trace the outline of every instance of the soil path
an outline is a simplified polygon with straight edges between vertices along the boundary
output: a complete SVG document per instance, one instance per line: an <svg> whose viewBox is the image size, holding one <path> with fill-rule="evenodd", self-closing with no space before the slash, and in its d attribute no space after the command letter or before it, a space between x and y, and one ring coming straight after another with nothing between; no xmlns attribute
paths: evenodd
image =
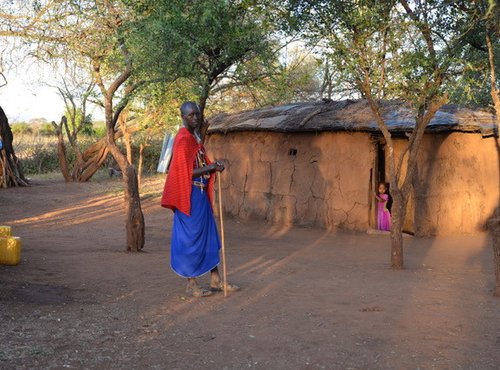
<svg viewBox="0 0 500 370"><path fill-rule="evenodd" d="M492 297L493 280L492 254L487 235L421 239L405 238L406 271L395 272L388 269L389 253L388 237L384 235L329 233L319 229L287 228L225 220L230 280L242 286L242 291L225 298L221 294L201 300L184 295L184 281L170 270L168 256L171 217L170 212L158 207L162 181L150 178L143 206L147 223L145 253L132 254L124 252L124 219L119 181L106 181L79 185L45 181L31 188L0 189L0 224L10 224L23 242L22 264L14 267L0 265L0 369L248 369L498 369L500 365L500 300Z"/></svg>

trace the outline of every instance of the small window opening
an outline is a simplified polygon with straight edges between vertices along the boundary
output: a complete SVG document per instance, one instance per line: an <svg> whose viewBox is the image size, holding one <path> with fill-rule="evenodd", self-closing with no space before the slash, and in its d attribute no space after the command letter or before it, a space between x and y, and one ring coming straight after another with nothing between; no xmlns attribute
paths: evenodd
<svg viewBox="0 0 500 370"><path fill-rule="evenodd" d="M296 156L297 154L297 149L293 148L291 148L290 150L289 148L288 155L291 156Z"/></svg>

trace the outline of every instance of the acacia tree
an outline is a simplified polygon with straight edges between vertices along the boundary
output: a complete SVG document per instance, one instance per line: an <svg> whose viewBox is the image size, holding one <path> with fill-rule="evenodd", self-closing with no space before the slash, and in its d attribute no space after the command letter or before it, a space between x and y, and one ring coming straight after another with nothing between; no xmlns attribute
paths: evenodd
<svg viewBox="0 0 500 370"><path fill-rule="evenodd" d="M323 40L327 45L332 64L347 77L346 82L352 83L369 105L386 144L387 173L394 202L392 208L391 247L391 268L396 269L404 268L402 229L415 171L420 144L427 125L439 109L448 99L443 89L446 73L452 65L453 57L461 47L463 33L458 32L457 19L453 17L453 8L445 1L421 1L411 4L405 0L380 2L368 0L360 1L340 1L290 0L288 5L293 23L306 27L306 36L316 41ZM401 153L396 153L394 137L387 124L383 104L382 99L399 99L407 102L414 113L415 124Z"/></svg>
<svg viewBox="0 0 500 370"><path fill-rule="evenodd" d="M242 80L257 79L266 73L264 62L272 49L269 37L272 27L252 6L250 2L235 0L195 0L187 2L182 0L148 1L134 3L138 12L149 14L144 24L149 28L148 34L152 36L154 41L145 43L145 55L161 55L161 57L154 57L150 60L164 60L158 64L149 66L153 70L160 70L174 75L178 78L188 80L200 106L203 115L209 98L214 88L219 92L235 85L243 83ZM255 74L249 74L247 67L250 61L255 62L261 61L259 70L254 70Z"/></svg>
<svg viewBox="0 0 500 370"><path fill-rule="evenodd" d="M66 181L86 181L90 179L105 159L107 155L106 147L101 143L92 146L86 151L82 152L78 143L78 134L84 127L87 118L86 111L88 98L93 92L94 85L88 73L83 78L79 64L82 60L67 51L75 38L74 32L78 32L77 19L73 18L73 22L69 21L73 16L75 4L71 6L62 1L12 1L4 5L0 14L0 35L5 41L6 51L4 61L12 69L22 61L34 57L35 61L42 61L57 70L63 69L63 80L57 89L64 102L65 110L65 115L58 123L52 122L58 137L58 158L62 174ZM64 140L65 135L76 156L72 171L66 155L66 146ZM81 46L85 47L84 41Z"/></svg>

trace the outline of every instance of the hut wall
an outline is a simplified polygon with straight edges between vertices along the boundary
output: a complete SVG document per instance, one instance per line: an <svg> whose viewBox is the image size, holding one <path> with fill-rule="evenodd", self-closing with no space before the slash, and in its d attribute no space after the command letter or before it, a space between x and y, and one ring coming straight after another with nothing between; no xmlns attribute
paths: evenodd
<svg viewBox="0 0 500 370"><path fill-rule="evenodd" d="M292 224L356 230L365 230L369 227L370 203L373 199L373 191L370 186L370 171L375 161L375 147L366 133L326 132L317 134L305 133L239 132L225 135L213 134L209 136L207 147L212 157L226 160L227 170L223 175L224 201L225 212L244 220L252 218L287 225ZM478 134L454 133L425 135L419 155L413 193L408 208L404 229L420 236L475 233L483 230L485 223L499 205L499 158L494 138L483 138ZM399 155L408 141L395 139L395 154Z"/></svg>
<svg viewBox="0 0 500 370"><path fill-rule="evenodd" d="M367 133L326 132L317 134L307 133L238 132L234 133L209 135L207 146L211 158L225 159L227 169L223 176L224 205L225 211L243 220L253 218L286 225L291 224L355 230L366 230L369 226L370 171L374 162L374 148Z"/></svg>
<svg viewBox="0 0 500 370"><path fill-rule="evenodd" d="M456 133L425 135L418 159L418 170L414 180L414 194L415 198L414 219L415 234L422 236L427 235L466 234L473 233L483 230L485 224L499 204L499 156L494 138L483 138L478 134Z"/></svg>

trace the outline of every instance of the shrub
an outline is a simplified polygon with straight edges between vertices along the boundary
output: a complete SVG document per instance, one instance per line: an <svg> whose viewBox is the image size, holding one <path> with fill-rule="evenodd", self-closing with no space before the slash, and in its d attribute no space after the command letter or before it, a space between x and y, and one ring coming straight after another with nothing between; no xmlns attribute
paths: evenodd
<svg viewBox="0 0 500 370"><path fill-rule="evenodd" d="M157 168L160 156L162 147L162 140L153 140L149 142L149 145L144 149L143 170L144 174L152 174L156 173ZM137 156L136 163L138 163L138 155ZM138 153L138 148L137 152Z"/></svg>
<svg viewBox="0 0 500 370"><path fill-rule="evenodd" d="M51 136L55 135L55 130L51 123L45 123L40 126L39 131L40 135L45 136Z"/></svg>
<svg viewBox="0 0 500 370"><path fill-rule="evenodd" d="M106 127L104 126L98 126L93 128L93 136L98 138L102 138L105 137L106 133Z"/></svg>
<svg viewBox="0 0 500 370"><path fill-rule="evenodd" d="M23 134L15 135L14 148L18 157L21 161L24 170L27 175L43 174L60 171L57 155L57 138L55 136L43 136L39 130L38 134ZM155 139L149 141L144 150L143 167L143 175L155 174L158 163L162 146L162 139ZM78 140L82 151L100 139L94 136L80 135ZM137 139L132 141L132 152L134 165L138 168L140 141ZM70 146L65 139L68 160L71 169L75 159L75 154ZM103 166L117 166L110 155L108 159ZM123 152L125 150L120 139L118 144Z"/></svg>
<svg viewBox="0 0 500 370"><path fill-rule="evenodd" d="M57 156L57 146L44 146L38 145L33 147L32 146L31 155L27 156L23 156L21 161L23 168L24 172L28 175L47 173L57 171L59 170L59 166Z"/></svg>
<svg viewBox="0 0 500 370"><path fill-rule="evenodd" d="M28 124L24 122L18 122L20 123L15 123L11 125L11 130L14 135L31 134L33 131L32 127Z"/></svg>

